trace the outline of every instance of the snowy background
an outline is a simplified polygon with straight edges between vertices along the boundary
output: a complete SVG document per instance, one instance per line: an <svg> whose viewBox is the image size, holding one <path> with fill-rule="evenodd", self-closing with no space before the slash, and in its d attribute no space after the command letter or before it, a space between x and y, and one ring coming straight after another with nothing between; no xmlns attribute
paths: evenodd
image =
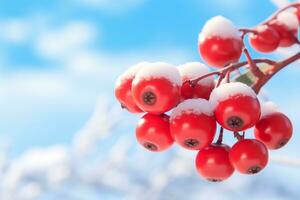
<svg viewBox="0 0 300 200"><path fill-rule="evenodd" d="M200 61L197 49L198 34L207 19L220 14L232 20L239 27L252 27L269 16L273 11L289 2L282 0L212 0L208 1L192 0L187 1L175 0L170 1L140 0L83 0L21 1L0 1L0 199L7 200L40 199L76 200L111 199L244 199L271 199L300 199L300 134L300 114L299 110L300 88L299 84L300 72L299 63L291 66L279 73L265 88L265 94L279 106L293 121L295 134L292 140L284 149L271 153L272 160L266 169L256 176L247 176L236 174L228 181L216 184L205 181L196 174L194 166L195 152L185 151L175 146L169 151L159 154L147 152L137 145L134 134L134 128L138 118L122 111L113 96L114 81L118 75L131 65L141 61L165 61L178 65L190 61ZM279 59L299 50L299 46L286 50L280 50L271 56L275 59ZM255 57L264 56L252 51ZM230 143L231 139L228 135L224 138Z"/></svg>

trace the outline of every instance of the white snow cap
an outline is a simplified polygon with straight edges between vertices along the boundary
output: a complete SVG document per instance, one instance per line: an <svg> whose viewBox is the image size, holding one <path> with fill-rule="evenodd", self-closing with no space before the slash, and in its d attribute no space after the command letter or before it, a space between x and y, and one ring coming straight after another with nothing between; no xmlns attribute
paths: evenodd
<svg viewBox="0 0 300 200"><path fill-rule="evenodd" d="M181 78L179 72L179 70L173 65L167 63L161 62L153 62L155 63L150 63L146 65L141 69L140 69L136 75L135 79L142 79L161 78L165 78L174 84L177 85L181 86L182 84Z"/></svg>
<svg viewBox="0 0 300 200"><path fill-rule="evenodd" d="M173 110L170 116L171 121L172 120L179 117L184 114L191 114L191 113L199 115L202 114L204 114L208 116L213 116L213 109L212 105L208 101L204 99L199 98L197 99L188 99L182 102L175 108Z"/></svg>
<svg viewBox="0 0 300 200"><path fill-rule="evenodd" d="M203 76L204 75L208 73L209 73L209 68L205 65L199 62L188 62L178 67L180 75L181 75L182 79L192 79ZM205 85L213 85L214 83L213 75L199 81L198 83Z"/></svg>
<svg viewBox="0 0 300 200"><path fill-rule="evenodd" d="M224 17L219 15L212 18L206 22L202 30L199 35L199 42L202 37L214 36L212 35L218 36L224 38L241 38L238 30L233 24L231 21Z"/></svg>
<svg viewBox="0 0 300 200"><path fill-rule="evenodd" d="M130 79L134 78L137 72L143 67L149 64L149 62L141 62L134 65L129 68L122 74L117 78L116 83L116 87L122 83L122 82L127 80Z"/></svg>
<svg viewBox="0 0 300 200"><path fill-rule="evenodd" d="M288 11L284 11L286 12L279 13L276 19L277 19L278 22L283 24L290 30L297 30L299 25L298 16L297 18L296 14Z"/></svg>
<svg viewBox="0 0 300 200"><path fill-rule="evenodd" d="M258 32L262 32L266 30L268 27L268 25L262 24L264 25L259 25L255 28ZM253 34L252 32L251 34Z"/></svg>
<svg viewBox="0 0 300 200"><path fill-rule="evenodd" d="M279 108L274 102L268 101L267 102L263 102L259 103L261 104L261 118L262 118L273 113L278 112L279 112Z"/></svg>
<svg viewBox="0 0 300 200"><path fill-rule="evenodd" d="M247 96L254 97L252 98L257 98L257 96L253 89L245 84L240 82L230 82L232 83L228 83L222 84L218 87L213 90L210 96L210 98L209 100L213 107L215 108L219 102L229 98L236 95Z"/></svg>

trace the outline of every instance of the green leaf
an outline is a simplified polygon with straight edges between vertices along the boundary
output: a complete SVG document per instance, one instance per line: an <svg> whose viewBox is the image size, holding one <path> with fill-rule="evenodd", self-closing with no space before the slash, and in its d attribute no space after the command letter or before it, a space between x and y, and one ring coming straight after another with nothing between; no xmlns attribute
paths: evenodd
<svg viewBox="0 0 300 200"><path fill-rule="evenodd" d="M244 73L243 73L237 77L235 79L236 82L241 82L249 86L250 86L255 82L255 78L257 78L249 71L251 70L248 70ZM273 66L266 64L258 64L259 67L262 72L265 72L271 68Z"/></svg>

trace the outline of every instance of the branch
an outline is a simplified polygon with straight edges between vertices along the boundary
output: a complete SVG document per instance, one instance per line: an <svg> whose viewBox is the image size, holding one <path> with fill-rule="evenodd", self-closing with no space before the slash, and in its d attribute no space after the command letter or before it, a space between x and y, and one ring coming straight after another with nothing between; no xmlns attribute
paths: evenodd
<svg viewBox="0 0 300 200"><path fill-rule="evenodd" d="M245 66L248 64L248 61L243 61L241 62L232 64L228 65L228 66L216 71L214 71L204 75L191 80L187 80L183 83L188 83L193 87L200 81L210 76L216 75L220 76L224 78L229 71L233 71ZM276 63L275 61L265 58L261 58L257 59L253 59L253 61L255 64L260 63L264 63L272 65Z"/></svg>
<svg viewBox="0 0 300 200"><path fill-rule="evenodd" d="M283 60L273 64L271 69L266 72L268 73L265 73L261 76L259 76L257 81L252 85L253 90L257 93L259 93L260 89L277 73L282 69L299 59L300 59L300 52L298 52L298 53Z"/></svg>

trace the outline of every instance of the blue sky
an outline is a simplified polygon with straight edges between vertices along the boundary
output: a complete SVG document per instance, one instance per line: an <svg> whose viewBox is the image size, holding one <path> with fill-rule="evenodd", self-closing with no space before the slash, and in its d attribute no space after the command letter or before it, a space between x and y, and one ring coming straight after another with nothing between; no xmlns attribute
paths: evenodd
<svg viewBox="0 0 300 200"><path fill-rule="evenodd" d="M53 1L41 2L33 1L0 1L0 8L0 87L0 134L1 144L11 143L13 154L17 154L33 146L41 146L59 143L70 143L74 134L83 126L93 111L98 95L106 96L112 104L116 103L112 95L114 80L121 72L134 63L145 60L155 61L160 60L178 64L193 60L200 60L197 48L197 42L198 34L206 20L213 16L221 14L230 19L239 27L252 27L267 17L277 8L270 0L229 0L191 1L174 0L170 1L138 0L111 1L101 0ZM269 97L294 119L295 131L300 130L299 115L292 106L298 106L299 92L298 78L300 70L295 66L284 71L273 80L266 88ZM289 152L296 148L296 140L294 139L284 152ZM273 54L272 58L279 58L280 54ZM252 52L255 57L262 55Z"/></svg>

